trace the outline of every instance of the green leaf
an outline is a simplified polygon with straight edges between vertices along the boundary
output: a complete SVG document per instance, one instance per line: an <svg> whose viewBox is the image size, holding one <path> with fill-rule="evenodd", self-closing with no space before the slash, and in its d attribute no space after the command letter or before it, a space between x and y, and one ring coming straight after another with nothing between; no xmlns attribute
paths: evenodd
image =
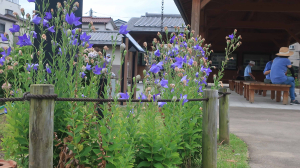
<svg viewBox="0 0 300 168"><path fill-rule="evenodd" d="M84 126L85 125L82 124L78 125L75 131L75 134L81 131L84 127Z"/></svg>
<svg viewBox="0 0 300 168"><path fill-rule="evenodd" d="M153 156L154 160L159 161L161 161L165 159L163 156L154 156L154 158Z"/></svg>
<svg viewBox="0 0 300 168"><path fill-rule="evenodd" d="M137 168L144 167L149 167L151 164L150 163L146 161L141 161L143 162L140 162L138 166L137 167Z"/></svg>
<svg viewBox="0 0 300 168"><path fill-rule="evenodd" d="M21 144L27 144L28 146L29 143L25 138L21 137L15 137L16 140Z"/></svg>
<svg viewBox="0 0 300 168"><path fill-rule="evenodd" d="M90 146L86 147L85 147L80 154L79 157L87 156L88 154L92 149L92 147Z"/></svg>
<svg viewBox="0 0 300 168"><path fill-rule="evenodd" d="M164 168L164 167L161 163L157 163L153 165L157 168Z"/></svg>
<svg viewBox="0 0 300 168"><path fill-rule="evenodd" d="M140 149L143 151L147 153L153 153L151 151L145 148L144 149Z"/></svg>

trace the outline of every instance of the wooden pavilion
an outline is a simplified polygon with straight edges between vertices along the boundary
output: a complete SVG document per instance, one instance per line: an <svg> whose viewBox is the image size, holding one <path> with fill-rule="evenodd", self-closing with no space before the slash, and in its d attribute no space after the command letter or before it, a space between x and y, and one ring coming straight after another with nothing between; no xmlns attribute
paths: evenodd
<svg viewBox="0 0 300 168"><path fill-rule="evenodd" d="M257 63L254 68L253 73L257 80L263 81L264 77L262 72L265 65L271 59L272 55L278 52L280 47L287 47L291 44L296 42L300 43L300 0L174 0L186 24L190 24L192 30L195 30L196 34L200 35L206 39L206 43L211 43L215 53L210 58L214 64L218 65L221 59L219 59L222 54L226 45L225 37L232 33L235 29L239 30L237 34L242 36L242 45L232 56L237 59L230 62L228 67L225 71L224 80L232 79L236 73L238 65L247 65L249 60L253 60ZM209 83L212 81L212 74L209 79ZM214 75L217 71L217 68L213 73Z"/></svg>

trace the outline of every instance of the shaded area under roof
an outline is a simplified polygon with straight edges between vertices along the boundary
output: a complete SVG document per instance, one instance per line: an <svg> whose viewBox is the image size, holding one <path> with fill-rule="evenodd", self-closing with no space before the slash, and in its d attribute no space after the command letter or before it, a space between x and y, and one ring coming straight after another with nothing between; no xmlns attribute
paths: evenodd
<svg viewBox="0 0 300 168"><path fill-rule="evenodd" d="M13 18L0 14L0 19L7 20L5 21L15 22L13 23L17 22L17 18L16 20L15 18L13 15L14 18Z"/></svg>

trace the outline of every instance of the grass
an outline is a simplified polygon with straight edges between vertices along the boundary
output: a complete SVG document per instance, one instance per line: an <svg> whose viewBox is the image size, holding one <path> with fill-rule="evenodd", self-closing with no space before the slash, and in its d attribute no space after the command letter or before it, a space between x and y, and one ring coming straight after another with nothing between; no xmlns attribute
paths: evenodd
<svg viewBox="0 0 300 168"><path fill-rule="evenodd" d="M247 144L235 135L234 134L230 134L230 145L218 145L218 163L217 167L220 168L250 168L248 161L248 149Z"/></svg>
<svg viewBox="0 0 300 168"><path fill-rule="evenodd" d="M250 168L248 161L248 151L247 144L239 138L233 134L230 134L230 145L226 145L224 144L220 145L218 141L217 161L217 167L220 168ZM201 159L198 158L194 160L193 168L201 168Z"/></svg>
<svg viewBox="0 0 300 168"><path fill-rule="evenodd" d="M1 138L3 138L3 131L6 123L6 119L5 115L0 115L0 145L2 141L1 142ZM0 159L3 159L3 154L1 150L2 150L1 145L0 148ZM4 109L2 109L1 108L0 113L4 112Z"/></svg>

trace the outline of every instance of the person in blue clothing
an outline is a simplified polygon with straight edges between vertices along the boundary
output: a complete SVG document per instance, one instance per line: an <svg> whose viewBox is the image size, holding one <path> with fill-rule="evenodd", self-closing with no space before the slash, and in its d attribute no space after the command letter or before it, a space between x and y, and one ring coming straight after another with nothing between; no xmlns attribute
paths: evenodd
<svg viewBox="0 0 300 168"><path fill-rule="evenodd" d="M248 65L247 65L245 69L244 74L245 81L255 81L255 77L253 76L251 68L255 65L255 62L254 61L250 61Z"/></svg>
<svg viewBox="0 0 300 168"><path fill-rule="evenodd" d="M294 54L294 52L288 50L290 49L286 47L281 47L279 53L275 55L279 56L277 57L273 60L273 62L271 68L270 77L273 84L282 84L291 85L289 92L291 100L291 103L289 104L300 104L295 98L295 82L293 77L290 77L286 76L287 72L287 69L290 68L292 69L292 65L288 57Z"/></svg>
<svg viewBox="0 0 300 168"><path fill-rule="evenodd" d="M271 69L271 68L273 61L272 59L271 61L270 61L267 63L263 72L266 77L264 80L264 83L269 84L273 83L271 81L270 75Z"/></svg>

